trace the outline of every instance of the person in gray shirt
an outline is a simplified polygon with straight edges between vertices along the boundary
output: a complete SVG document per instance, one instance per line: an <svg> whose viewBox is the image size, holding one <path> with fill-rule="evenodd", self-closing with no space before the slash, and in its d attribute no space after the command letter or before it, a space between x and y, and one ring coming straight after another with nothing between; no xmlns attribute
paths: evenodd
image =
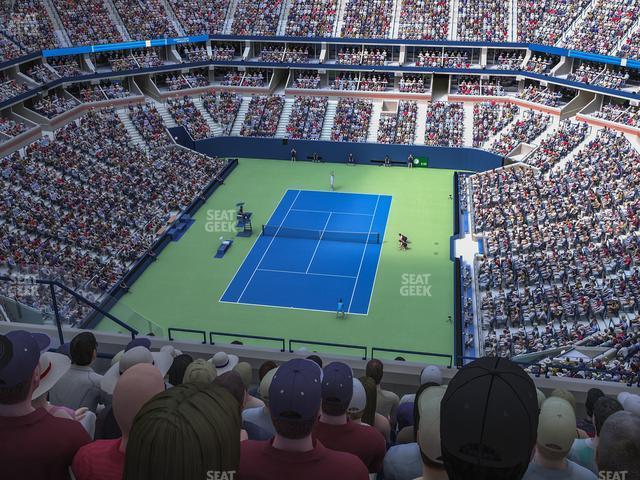
<svg viewBox="0 0 640 480"><path fill-rule="evenodd" d="M110 396L102 391L100 385L102 377L91 368L91 364L95 361L97 353L97 341L92 332L82 332L74 337L70 345L70 355L72 362L70 369L57 383L49 393L49 402L55 405L67 407L74 410L85 407L95 413L99 403L106 404L110 403Z"/></svg>

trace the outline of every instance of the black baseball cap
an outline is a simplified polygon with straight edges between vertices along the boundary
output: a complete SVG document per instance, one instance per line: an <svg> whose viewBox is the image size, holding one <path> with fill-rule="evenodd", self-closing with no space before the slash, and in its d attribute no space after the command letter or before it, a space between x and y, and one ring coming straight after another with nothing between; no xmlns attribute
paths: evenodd
<svg viewBox="0 0 640 480"><path fill-rule="evenodd" d="M522 368L508 359L486 357L474 361L463 367L449 383L441 405L441 421L440 430L444 463L450 479L478 480L500 478L519 479L526 472L536 440L538 421L538 407L537 394L534 383Z"/></svg>

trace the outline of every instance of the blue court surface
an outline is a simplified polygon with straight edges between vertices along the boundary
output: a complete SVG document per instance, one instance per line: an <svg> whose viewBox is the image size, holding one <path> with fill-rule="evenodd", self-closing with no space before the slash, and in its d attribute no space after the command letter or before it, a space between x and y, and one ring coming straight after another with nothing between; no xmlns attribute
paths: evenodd
<svg viewBox="0 0 640 480"><path fill-rule="evenodd" d="M392 197L384 195L288 190L264 227L260 235L221 298L221 302L335 312L339 298L343 300L345 313L367 314L373 289Z"/></svg>

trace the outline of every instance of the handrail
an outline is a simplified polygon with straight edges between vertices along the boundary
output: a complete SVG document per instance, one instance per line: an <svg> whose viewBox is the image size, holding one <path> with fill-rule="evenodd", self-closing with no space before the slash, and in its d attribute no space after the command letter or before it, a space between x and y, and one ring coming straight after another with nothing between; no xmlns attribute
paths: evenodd
<svg viewBox="0 0 640 480"><path fill-rule="evenodd" d="M281 343L281 352L285 352L285 338L275 337L262 336L256 335L240 334L221 332L209 332L209 341L210 345L215 345L215 342L213 341L214 335L245 338L251 339L271 341Z"/></svg>
<svg viewBox="0 0 640 480"><path fill-rule="evenodd" d="M207 343L206 336L206 331L202 330L173 327L169 327L168 330L168 337L170 341L174 341L172 334L174 332L195 333L203 335L203 339L202 344L206 344Z"/></svg>
<svg viewBox="0 0 640 480"><path fill-rule="evenodd" d="M393 349L377 347L371 347L371 359L375 358L374 352L399 353L411 355L415 355L433 357L440 358L444 358L449 359L448 368L452 368L453 364L453 355L449 354L441 354L437 353L416 351L400 349Z"/></svg>
<svg viewBox="0 0 640 480"><path fill-rule="evenodd" d="M362 357L363 360L367 360L368 356L367 354L368 350L367 346L347 344L342 344L330 342L312 341L303 340L297 339L289 339L288 343L289 349L289 353L293 353L294 351L291 344L296 343L310 345L314 345L336 347L341 348L356 349L364 351L364 355Z"/></svg>

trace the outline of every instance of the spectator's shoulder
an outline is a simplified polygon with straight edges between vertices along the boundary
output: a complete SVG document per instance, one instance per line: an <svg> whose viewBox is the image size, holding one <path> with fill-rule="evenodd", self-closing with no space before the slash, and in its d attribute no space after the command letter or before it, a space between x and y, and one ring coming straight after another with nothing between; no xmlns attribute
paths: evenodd
<svg viewBox="0 0 640 480"><path fill-rule="evenodd" d="M350 453L331 450L327 448L326 453L325 460L328 464L332 464L336 470L339 470L345 474L339 477L351 480L365 480L369 478L369 473L367 468L360 458L355 455Z"/></svg>

